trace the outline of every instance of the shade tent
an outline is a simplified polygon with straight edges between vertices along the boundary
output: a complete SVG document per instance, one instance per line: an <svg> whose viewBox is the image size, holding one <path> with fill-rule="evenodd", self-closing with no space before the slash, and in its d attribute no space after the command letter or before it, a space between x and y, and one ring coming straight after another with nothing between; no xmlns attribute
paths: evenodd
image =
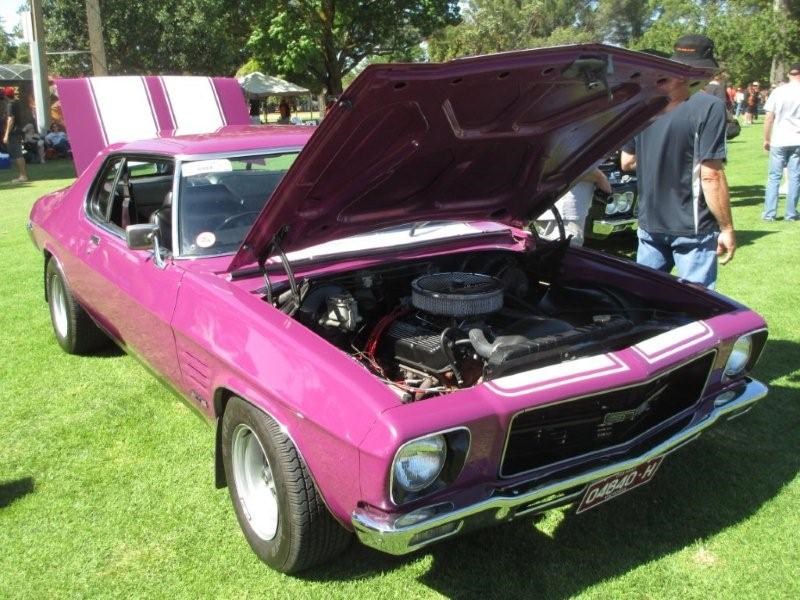
<svg viewBox="0 0 800 600"><path fill-rule="evenodd" d="M305 94L310 94L309 90L276 77L265 75L259 72L255 72L245 76L237 78L240 85L249 97L255 97L260 98L270 96L295 96Z"/></svg>
<svg viewBox="0 0 800 600"><path fill-rule="evenodd" d="M30 81L32 78L32 73L30 65L24 64L0 64L0 81L7 81L11 82L16 81Z"/></svg>

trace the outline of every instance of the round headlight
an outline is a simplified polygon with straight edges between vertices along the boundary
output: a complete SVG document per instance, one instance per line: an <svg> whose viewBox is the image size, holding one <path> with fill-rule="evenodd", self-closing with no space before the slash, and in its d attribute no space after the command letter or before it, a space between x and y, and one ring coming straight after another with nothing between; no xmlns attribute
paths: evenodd
<svg viewBox="0 0 800 600"><path fill-rule="evenodd" d="M630 210L633 204L634 197L634 193L632 191L628 191L623 194L625 201L625 206L624 211L619 212L626 212Z"/></svg>
<svg viewBox="0 0 800 600"><path fill-rule="evenodd" d="M619 194L614 194L608 199L608 203L605 208L605 213L608 215L613 215L618 211L617 204L620 198Z"/></svg>
<svg viewBox="0 0 800 600"><path fill-rule="evenodd" d="M724 373L728 377L735 377L742 374L750 358L752 351L752 341L750 336L741 336L735 343L726 364Z"/></svg>
<svg viewBox="0 0 800 600"><path fill-rule="evenodd" d="M441 472L444 465L447 452L445 439L441 434L412 441L403 446L396 455L393 470L396 483L405 490L409 492L417 492L424 489L434 482Z"/></svg>

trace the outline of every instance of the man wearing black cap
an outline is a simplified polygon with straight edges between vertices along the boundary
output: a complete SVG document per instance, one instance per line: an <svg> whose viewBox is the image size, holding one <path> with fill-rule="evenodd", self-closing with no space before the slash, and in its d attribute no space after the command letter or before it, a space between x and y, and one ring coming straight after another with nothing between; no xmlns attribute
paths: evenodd
<svg viewBox="0 0 800 600"><path fill-rule="evenodd" d="M623 147L622 166L624 170L637 170L639 198L639 220L637 262L668 273L676 266L679 276L687 281L714 288L717 276L717 256L724 265L733 258L736 247L727 181L724 170L726 155L726 111L724 102L708 93L696 93L685 102L659 119ZM685 35L676 42L672 59L696 67L719 70L713 55L713 42L703 35Z"/></svg>
<svg viewBox="0 0 800 600"><path fill-rule="evenodd" d="M783 170L787 167L788 181L787 200L785 214L785 221L795 221L800 220L797 210L798 196L800 192L800 62L792 64L789 70L789 83L778 87L770 95L765 105L766 116L764 130L764 149L770 153L768 177L765 194L765 204L762 218L766 221L774 221L776 217L779 188Z"/></svg>

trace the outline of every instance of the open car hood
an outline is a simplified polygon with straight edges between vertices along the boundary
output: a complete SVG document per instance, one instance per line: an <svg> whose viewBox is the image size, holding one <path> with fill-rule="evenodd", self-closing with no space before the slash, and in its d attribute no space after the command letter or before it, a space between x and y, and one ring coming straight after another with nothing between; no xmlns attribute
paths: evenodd
<svg viewBox="0 0 800 600"><path fill-rule="evenodd" d="M188 76L116 76L55 80L77 172L81 173L101 150L112 143L133 141L167 136L213 132L223 126L249 123L248 111L241 88L235 79Z"/></svg>
<svg viewBox="0 0 800 600"><path fill-rule="evenodd" d="M659 113L684 101L711 73L647 54L597 44L540 49L461 59L441 64L376 65L367 67L349 87L309 141L266 204L229 267L231 271L266 258L277 235L284 252L396 224L434 220L486 220L519 225L542 213L586 170L646 126Z"/></svg>

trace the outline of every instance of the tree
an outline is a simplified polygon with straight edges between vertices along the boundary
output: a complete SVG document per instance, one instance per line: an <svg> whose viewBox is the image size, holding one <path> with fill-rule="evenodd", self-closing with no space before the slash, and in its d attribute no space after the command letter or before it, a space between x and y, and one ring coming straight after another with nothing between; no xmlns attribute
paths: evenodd
<svg viewBox="0 0 800 600"><path fill-rule="evenodd" d="M632 41L640 38L651 23L652 11L650 4L647 0L602 0L597 3L595 17L596 26L605 41L625 47L629 46Z"/></svg>
<svg viewBox="0 0 800 600"><path fill-rule="evenodd" d="M655 18L651 27L632 45L636 48L652 48L671 53L673 44L677 38L686 33L701 33L709 36L715 43L715 55L733 84L743 84L757 79L768 80L774 56L800 56L800 23L796 17L787 19L772 10L773 0L718 0L714 2L699 0L657 0L652 6Z"/></svg>
<svg viewBox="0 0 800 600"><path fill-rule="evenodd" d="M0 16L0 64L5 63L12 63L16 61L16 47L12 42L12 38L10 34L6 32L4 28L3 20Z"/></svg>
<svg viewBox="0 0 800 600"><path fill-rule="evenodd" d="M248 5L232 0L174 0L168 3L150 2L146 0L104 0L102 4L103 18L103 29L109 72L113 74L170 73L230 75L246 60L245 43L250 33L248 12ZM89 47L85 4L85 0L43 0L48 52L87 51ZM60 75L75 75L91 73L89 54L52 55L49 61L51 70Z"/></svg>
<svg viewBox="0 0 800 600"><path fill-rule="evenodd" d="M431 58L437 61L446 60L461 56L484 54L494 52L571 43L599 41L600 37L594 26L594 3L590 0L471 0L465 9L463 23L448 27L434 35L430 40L429 51Z"/></svg>
<svg viewBox="0 0 800 600"><path fill-rule="evenodd" d="M458 0L267 0L255 11L253 32L247 46L253 57L268 73L280 75L318 92L323 88L330 94L336 95L342 92L342 79L368 57L401 60L410 60L421 42L439 28L459 21Z"/></svg>

